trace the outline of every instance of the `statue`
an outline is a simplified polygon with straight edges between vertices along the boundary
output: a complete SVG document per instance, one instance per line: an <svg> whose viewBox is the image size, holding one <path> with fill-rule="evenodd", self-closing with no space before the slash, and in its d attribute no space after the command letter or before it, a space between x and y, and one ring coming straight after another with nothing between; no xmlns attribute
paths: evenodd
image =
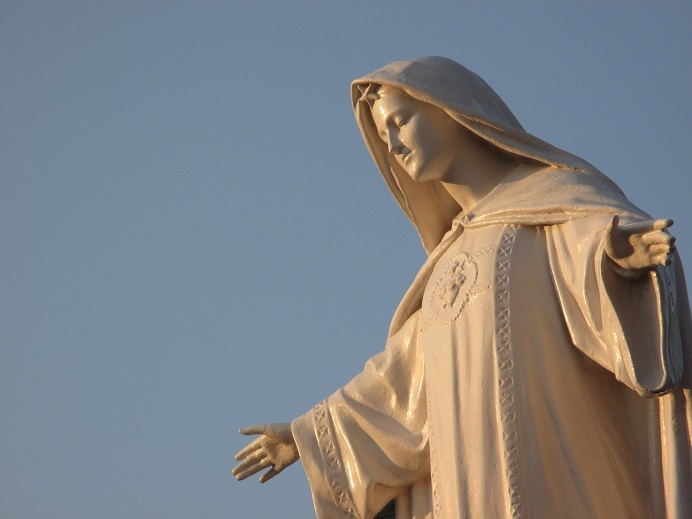
<svg viewBox="0 0 692 519"><path fill-rule="evenodd" d="M447 58L427 57L389 65L352 83L352 102L367 147L394 196L419 233L428 258L394 314L385 351L372 358L352 381L290 424L271 424L240 429L240 433L262 435L238 453L234 475L240 480L267 469L259 481L266 481L300 458L309 479L318 518L370 518L395 498L397 517L451 519L564 517L571 518L692 518L692 326L684 276L666 219L653 219L628 201L619 188L592 165L527 133L496 93L478 76Z"/></svg>

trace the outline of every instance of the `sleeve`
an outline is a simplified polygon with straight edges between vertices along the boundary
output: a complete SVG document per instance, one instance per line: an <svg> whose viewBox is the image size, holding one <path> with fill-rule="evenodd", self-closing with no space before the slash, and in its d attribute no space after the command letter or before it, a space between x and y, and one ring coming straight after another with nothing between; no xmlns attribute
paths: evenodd
<svg viewBox="0 0 692 519"><path fill-rule="evenodd" d="M637 278L625 278L616 273L604 251L605 229L611 218L609 214L578 219L546 228L547 242L552 274L567 326L575 346L589 357L614 374L616 378L643 396L655 396L666 394L680 384L683 376L683 363L691 360L683 358L683 348L689 350L689 316L683 314L688 310L683 279L676 283L676 269L680 274L679 265L660 266Z"/></svg>
<svg viewBox="0 0 692 519"><path fill-rule="evenodd" d="M677 256L671 266L658 267L638 278L625 278L614 272L604 251L604 233L611 216L588 217L546 228L547 243L553 277L568 328L575 346L592 359L613 373L616 378L643 396L658 397L658 412L650 416L651 427L659 427L660 443L657 457L663 479L666 517L672 519L692 518L692 501L688 495L692 484L692 324L683 268Z"/></svg>
<svg viewBox="0 0 692 519"><path fill-rule="evenodd" d="M388 340L385 351L369 360L363 371L345 386L317 405L311 411L292 422L292 429L310 485L318 519L345 518L369 519L373 516L390 500L429 471L427 415L423 360L419 337L420 311L409 318L399 332Z"/></svg>

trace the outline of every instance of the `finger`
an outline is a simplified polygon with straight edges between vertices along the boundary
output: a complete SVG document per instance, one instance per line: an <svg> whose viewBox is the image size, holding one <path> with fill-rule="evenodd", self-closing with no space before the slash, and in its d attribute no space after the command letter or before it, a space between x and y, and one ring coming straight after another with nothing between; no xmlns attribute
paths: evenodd
<svg viewBox="0 0 692 519"><path fill-rule="evenodd" d="M235 474L235 478L239 481L241 481L255 475L260 471L266 469L267 467L271 467L271 463L267 462L266 463L262 463L254 466L242 472Z"/></svg>
<svg viewBox="0 0 692 519"><path fill-rule="evenodd" d="M657 256L674 253L676 251L676 247L674 245L660 244L656 244L649 247L649 254L652 256Z"/></svg>
<svg viewBox="0 0 692 519"><path fill-rule="evenodd" d="M662 230L672 226L675 222L671 219L658 219L653 222L653 230Z"/></svg>
<svg viewBox="0 0 692 519"><path fill-rule="evenodd" d="M664 230L660 230L658 231L654 231L644 234L641 239L643 243L648 245L661 244L665 244L669 245L674 243L677 239Z"/></svg>
<svg viewBox="0 0 692 519"><path fill-rule="evenodd" d="M276 468L273 468L267 472L260 477L259 479L260 483L264 483L271 479L278 474L279 474L280 471L275 469Z"/></svg>
<svg viewBox="0 0 692 519"><path fill-rule="evenodd" d="M260 434L264 434L268 424L263 424L261 425L256 425L243 428L239 429L240 434L247 435Z"/></svg>
<svg viewBox="0 0 692 519"><path fill-rule="evenodd" d="M240 481L245 479L257 473L266 468L271 466L271 462L266 459L244 471L235 474L236 479Z"/></svg>
<svg viewBox="0 0 692 519"><path fill-rule="evenodd" d="M668 266L672 264L674 257L672 253L662 253L655 256L652 262L653 265L659 265Z"/></svg>
<svg viewBox="0 0 692 519"><path fill-rule="evenodd" d="M648 220L641 222L637 222L621 226L621 229L630 235L638 234L643 235L652 231L653 230L654 220Z"/></svg>
<svg viewBox="0 0 692 519"><path fill-rule="evenodd" d="M267 456L263 453L260 453L252 455L239 464L231 471L234 476L246 470L250 467L254 465L263 461Z"/></svg>
<svg viewBox="0 0 692 519"><path fill-rule="evenodd" d="M662 230L673 225L673 220L669 219L660 219L656 220L649 220L627 224L620 227L630 235L637 234L644 234L649 232Z"/></svg>
<svg viewBox="0 0 692 519"><path fill-rule="evenodd" d="M263 438L261 437L256 439L236 454L235 460L238 461L246 457L254 451L255 451L261 447L261 442Z"/></svg>

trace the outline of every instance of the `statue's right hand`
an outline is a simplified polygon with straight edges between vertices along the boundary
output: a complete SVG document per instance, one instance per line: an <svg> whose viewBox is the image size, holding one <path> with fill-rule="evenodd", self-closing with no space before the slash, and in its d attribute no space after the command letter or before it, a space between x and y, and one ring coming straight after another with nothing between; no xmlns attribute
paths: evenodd
<svg viewBox="0 0 692 519"><path fill-rule="evenodd" d="M238 429L241 434L248 435L261 434L262 436L256 439L238 453L235 457L236 461L242 461L231 471L238 481L243 480L266 468L272 467L258 479L263 483L274 477L284 469L299 459L299 453L291 430L290 423L272 423Z"/></svg>

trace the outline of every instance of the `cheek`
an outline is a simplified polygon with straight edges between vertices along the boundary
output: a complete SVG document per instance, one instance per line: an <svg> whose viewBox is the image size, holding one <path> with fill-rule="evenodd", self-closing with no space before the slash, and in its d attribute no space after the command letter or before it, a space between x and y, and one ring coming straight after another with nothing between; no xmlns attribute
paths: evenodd
<svg viewBox="0 0 692 519"><path fill-rule="evenodd" d="M417 154L413 154L408 157L406 164L402 162L402 166L410 175L415 176L421 173L421 171L424 167L424 162L421 157Z"/></svg>
<svg viewBox="0 0 692 519"><path fill-rule="evenodd" d="M410 145L409 147L416 150L421 156L429 154L438 144L430 136L436 133L426 131L426 127L423 125L416 125L410 128L406 128L406 138Z"/></svg>
<svg viewBox="0 0 692 519"><path fill-rule="evenodd" d="M399 138L403 144L407 146L411 150L419 148L420 143L416 131L412 130L408 127L403 127L399 134Z"/></svg>

